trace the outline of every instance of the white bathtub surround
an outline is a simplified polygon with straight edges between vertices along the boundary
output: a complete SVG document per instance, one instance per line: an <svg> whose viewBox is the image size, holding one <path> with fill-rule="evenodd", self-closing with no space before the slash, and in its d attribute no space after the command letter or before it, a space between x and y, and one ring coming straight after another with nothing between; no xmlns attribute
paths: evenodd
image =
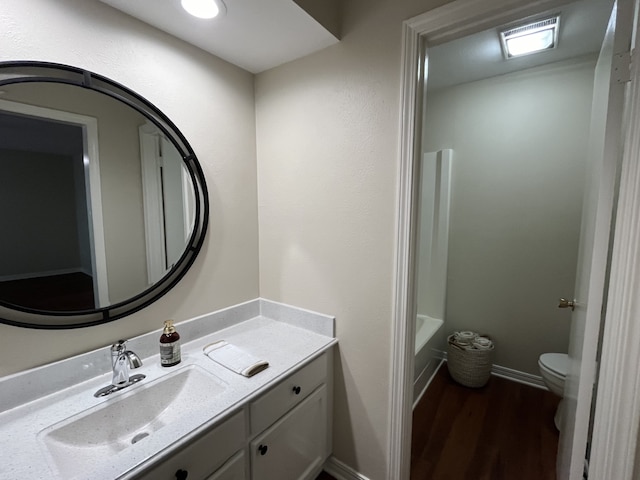
<svg viewBox="0 0 640 480"><path fill-rule="evenodd" d="M180 323L176 327L182 338L182 362L175 367L162 368L159 361L158 340L162 329L128 340L128 348L143 358L143 366L134 372L147 375L140 383L106 397L95 398L92 393L111 382L109 343L114 339L106 339L104 348L0 379L0 448L3 453L3 461L0 465L0 478L9 480L31 478L69 478L60 473L39 437L51 426L80 413L131 394L134 390L147 388L160 378L186 368L197 368L214 377L225 389L207 402L207 411L199 411L194 404L194 417L183 425L170 425L121 452L77 466L76 478L130 478L144 469L144 462L161 453L166 454L181 448L193 438L214 424L234 413L249 400L261 394L280 379L296 370L332 347L337 341L333 336L334 318L261 299L258 299ZM219 340L225 340L252 354L269 362L269 368L250 378L241 376L217 364L203 354L203 346ZM282 311L286 321L266 315L266 311L275 314ZM295 324L298 312L300 323Z"/></svg>
<svg viewBox="0 0 640 480"><path fill-rule="evenodd" d="M421 179L420 224L418 263L418 312L439 319L445 319L448 266L449 234L453 153L452 149L446 149L435 152L423 153Z"/></svg>
<svg viewBox="0 0 640 480"><path fill-rule="evenodd" d="M429 364L414 381L414 386L412 410L415 409L422 398L425 394L435 375L444 362L441 351L434 351L433 359Z"/></svg>
<svg viewBox="0 0 640 480"><path fill-rule="evenodd" d="M415 347L416 355L423 349L436 333L443 324L443 320L437 318L433 318L426 315L422 315L418 314L416 318L416 336Z"/></svg>
<svg viewBox="0 0 640 480"><path fill-rule="evenodd" d="M441 362L442 356L442 346L444 336L442 328L443 320L419 314L416 318L416 332L414 374L414 391L413 395L414 407L422 396Z"/></svg>
<svg viewBox="0 0 640 480"><path fill-rule="evenodd" d="M453 152L450 148L437 151L424 153L422 159L420 198L420 225L418 255L417 315L416 326L413 401L415 406L426 389L440 362L438 352L444 348L444 335L438 333L445 318L448 260L451 189L451 175L453 159Z"/></svg>

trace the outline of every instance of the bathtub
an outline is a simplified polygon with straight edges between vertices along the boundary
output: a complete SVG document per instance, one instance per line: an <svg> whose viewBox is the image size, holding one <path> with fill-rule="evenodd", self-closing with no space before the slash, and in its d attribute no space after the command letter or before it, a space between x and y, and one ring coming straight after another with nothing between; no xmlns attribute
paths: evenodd
<svg viewBox="0 0 640 480"><path fill-rule="evenodd" d="M426 315L418 314L416 320L416 329L415 350L416 356L423 349L440 328L443 324L443 320L430 317Z"/></svg>
<svg viewBox="0 0 640 480"><path fill-rule="evenodd" d="M414 376L414 406L422 395L432 377L442 360L443 345L444 339L441 327L443 324L443 320L419 314L416 319L415 357Z"/></svg>

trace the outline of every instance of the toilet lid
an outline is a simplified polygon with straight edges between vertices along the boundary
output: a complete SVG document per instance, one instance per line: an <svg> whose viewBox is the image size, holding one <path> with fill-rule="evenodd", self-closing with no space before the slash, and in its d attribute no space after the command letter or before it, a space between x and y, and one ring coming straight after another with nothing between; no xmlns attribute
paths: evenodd
<svg viewBox="0 0 640 480"><path fill-rule="evenodd" d="M566 376L568 369L568 354L556 353L545 353L540 356L540 361L543 366L555 373L562 376Z"/></svg>

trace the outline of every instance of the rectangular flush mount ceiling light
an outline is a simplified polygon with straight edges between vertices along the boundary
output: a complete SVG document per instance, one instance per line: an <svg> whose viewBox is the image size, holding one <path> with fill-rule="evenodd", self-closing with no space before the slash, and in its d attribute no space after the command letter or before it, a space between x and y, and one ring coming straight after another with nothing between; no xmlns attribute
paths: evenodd
<svg viewBox="0 0 640 480"><path fill-rule="evenodd" d="M506 59L517 57L555 48L558 42L559 14L553 17L500 31L500 37L504 55Z"/></svg>

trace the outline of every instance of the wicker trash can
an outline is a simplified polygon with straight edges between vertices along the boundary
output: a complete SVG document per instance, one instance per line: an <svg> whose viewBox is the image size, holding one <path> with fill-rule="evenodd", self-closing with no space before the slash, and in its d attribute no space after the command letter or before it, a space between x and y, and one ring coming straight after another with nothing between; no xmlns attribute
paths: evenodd
<svg viewBox="0 0 640 480"><path fill-rule="evenodd" d="M453 340L454 335L448 336L448 351L447 364L449 372L454 380L464 386L475 388L483 387L489 380L493 363L494 347L493 345L488 349L465 348L456 344Z"/></svg>

